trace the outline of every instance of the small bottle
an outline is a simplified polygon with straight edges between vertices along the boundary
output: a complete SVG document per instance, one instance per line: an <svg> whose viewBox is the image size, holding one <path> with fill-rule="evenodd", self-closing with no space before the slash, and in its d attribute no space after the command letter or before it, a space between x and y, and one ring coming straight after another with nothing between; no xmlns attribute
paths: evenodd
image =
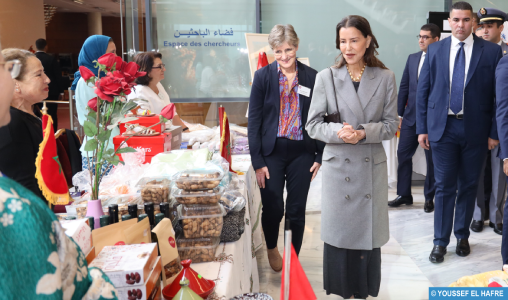
<svg viewBox="0 0 508 300"><path fill-rule="evenodd" d="M138 216L138 205L136 204L129 204L128 207L128 211L129 215L133 218L137 218Z"/></svg>
<svg viewBox="0 0 508 300"><path fill-rule="evenodd" d="M138 216L138 222L139 222L146 218L147 216L148 218L147 214L142 214Z"/></svg>
<svg viewBox="0 0 508 300"><path fill-rule="evenodd" d="M100 217L100 224L101 228L109 225L110 224L109 221L109 216L105 215L104 215Z"/></svg>
<svg viewBox="0 0 508 300"><path fill-rule="evenodd" d="M122 216L122 221L126 221L132 219L131 215L129 214L125 215Z"/></svg>
<svg viewBox="0 0 508 300"><path fill-rule="evenodd" d="M76 220L76 216L68 216L64 218L66 219L64 220Z"/></svg>
<svg viewBox="0 0 508 300"><path fill-rule="evenodd" d="M149 202L144 204L145 214L149 215L148 216L151 228L152 230L153 228L155 223L154 214L154 204L151 202Z"/></svg>
<svg viewBox="0 0 508 300"><path fill-rule="evenodd" d="M163 202L161 203L160 204L160 212L163 213L165 218L171 219L170 216L170 204L167 202Z"/></svg>
<svg viewBox="0 0 508 300"><path fill-rule="evenodd" d="M89 216L91 217L86 217L88 218L91 230L94 230L95 220L93 216Z"/></svg>
<svg viewBox="0 0 508 300"><path fill-rule="evenodd" d="M119 222L118 215L118 204L110 204L108 208L109 210L109 222L110 224L114 224Z"/></svg>

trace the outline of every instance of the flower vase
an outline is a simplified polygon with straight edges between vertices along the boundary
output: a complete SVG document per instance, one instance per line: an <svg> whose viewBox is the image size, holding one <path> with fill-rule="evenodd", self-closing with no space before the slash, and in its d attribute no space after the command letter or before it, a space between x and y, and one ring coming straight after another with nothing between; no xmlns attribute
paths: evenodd
<svg viewBox="0 0 508 300"><path fill-rule="evenodd" d="M95 229L100 228L100 216L104 215L104 213L102 207L101 200L89 200L88 203L86 216L89 217L94 217L94 227Z"/></svg>

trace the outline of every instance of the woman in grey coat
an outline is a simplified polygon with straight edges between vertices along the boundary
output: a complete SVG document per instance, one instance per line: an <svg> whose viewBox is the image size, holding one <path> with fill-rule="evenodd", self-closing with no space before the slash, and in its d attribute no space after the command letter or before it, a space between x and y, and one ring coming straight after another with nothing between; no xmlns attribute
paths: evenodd
<svg viewBox="0 0 508 300"><path fill-rule="evenodd" d="M365 298L378 295L381 277L381 255L380 248L389 240L387 201L388 197L387 158L381 141L394 138L398 125L396 108L397 90L394 74L376 57L378 45L367 20L360 16L351 15L341 20L336 29L336 47L342 51L335 66L320 72L317 76L306 129L311 137L326 143L322 160L323 183L322 204L322 226L321 237L324 242L324 287L328 294L336 294L346 298ZM341 123L325 122L324 117L336 113L338 108Z"/></svg>

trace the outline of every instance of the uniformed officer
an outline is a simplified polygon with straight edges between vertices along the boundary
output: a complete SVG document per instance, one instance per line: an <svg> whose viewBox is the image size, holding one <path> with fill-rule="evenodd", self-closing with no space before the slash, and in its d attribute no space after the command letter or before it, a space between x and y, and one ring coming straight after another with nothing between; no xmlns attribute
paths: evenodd
<svg viewBox="0 0 508 300"><path fill-rule="evenodd" d="M489 209L489 226L493 228L496 233L502 235L503 205L506 194L506 177L503 171L503 162L498 156L500 147L498 145L491 150L490 161L492 176L492 191L490 196ZM507 19L507 14L495 8L481 8L477 14L480 21L483 27L483 39L499 44L502 48L503 56L507 55L508 51L508 45L502 41L501 34L504 28L504 23ZM489 199L486 199L483 186L486 161L480 179L480 183L478 187L477 200L471 226L471 230L477 232L482 232L485 219L486 204Z"/></svg>

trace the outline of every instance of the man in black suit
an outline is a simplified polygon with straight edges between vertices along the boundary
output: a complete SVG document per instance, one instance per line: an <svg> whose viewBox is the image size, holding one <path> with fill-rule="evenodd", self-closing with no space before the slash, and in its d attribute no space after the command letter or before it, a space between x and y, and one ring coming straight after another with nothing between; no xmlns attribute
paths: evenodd
<svg viewBox="0 0 508 300"><path fill-rule="evenodd" d="M52 56L46 53L47 49L47 43L45 39L37 39L36 44L37 52L35 53L36 57L40 60L43 66L45 73L49 77L51 81L49 85L49 92L47 100L58 100L63 89L61 85L61 71L60 66L57 60ZM56 131L58 127L58 122L57 113L58 103L47 103L48 113L52 118L53 122L54 130ZM42 103L38 106L42 108Z"/></svg>
<svg viewBox="0 0 508 300"><path fill-rule="evenodd" d="M409 55L400 85L398 97L398 108L400 135L399 144L397 152L398 161L397 198L387 203L391 207L397 207L403 204L409 205L413 204L413 199L411 191L412 159L418 147L418 136L416 133L416 106L415 102L419 75L424 62L428 46L433 43L439 41L441 31L437 25L430 23L422 26L418 37L420 50L422 51ZM427 171L424 188L425 201L424 212L431 213L434 209L433 201L435 192L435 186L434 171L431 150L424 150L427 164Z"/></svg>

